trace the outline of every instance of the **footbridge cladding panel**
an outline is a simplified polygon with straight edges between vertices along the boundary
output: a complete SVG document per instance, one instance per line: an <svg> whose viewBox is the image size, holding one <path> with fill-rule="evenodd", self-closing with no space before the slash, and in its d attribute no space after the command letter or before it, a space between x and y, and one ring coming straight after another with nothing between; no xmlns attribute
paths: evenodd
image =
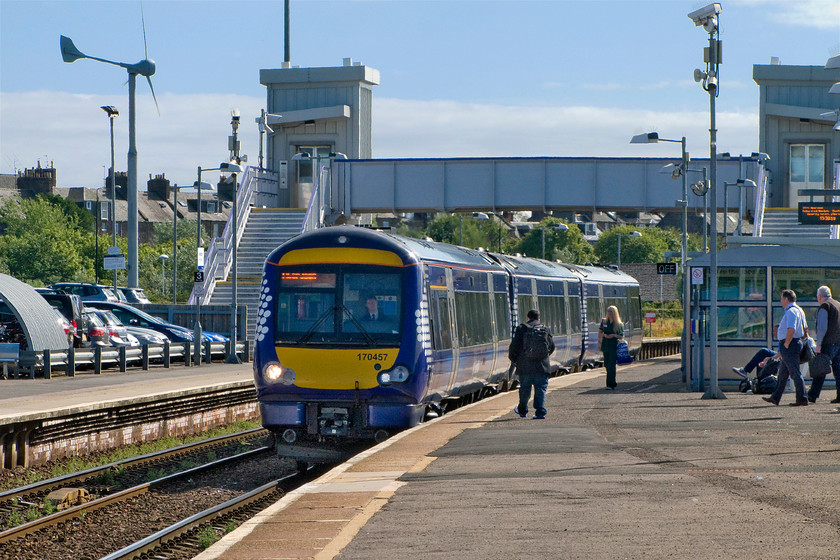
<svg viewBox="0 0 840 560"><path fill-rule="evenodd" d="M18 320L26 337L29 351L57 350L66 350L68 346L68 339L63 329L57 321L57 317L50 304L42 297L31 286L8 275L0 274L0 296Z"/></svg>
<svg viewBox="0 0 840 560"><path fill-rule="evenodd" d="M363 212L396 212L492 210L499 211L536 209L567 210L665 211L681 209L676 200L682 199L682 179L673 180L669 171L661 170L667 163L679 164L678 158L481 158L348 160L335 162L331 196L335 208L346 215ZM719 194L724 182L733 183L740 178L758 180L761 162L746 157L741 163L736 159L717 161ZM703 199L688 191L689 209L703 210ZM689 169L709 168L707 159L691 161ZM729 208L738 208L738 197L730 192ZM701 173L690 173L689 184L700 180ZM752 193L748 193L745 209L753 206ZM717 197L719 209L724 209L723 195Z"/></svg>

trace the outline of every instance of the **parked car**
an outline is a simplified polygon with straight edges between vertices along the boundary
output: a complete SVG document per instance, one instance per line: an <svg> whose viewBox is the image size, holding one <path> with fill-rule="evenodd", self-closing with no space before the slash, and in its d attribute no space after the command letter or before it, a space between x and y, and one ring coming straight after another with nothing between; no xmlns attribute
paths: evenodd
<svg viewBox="0 0 840 560"><path fill-rule="evenodd" d="M122 323L128 326L136 326L151 329L165 335L174 342L194 341L193 331L184 327L174 325L127 304L109 302L93 301L84 303L88 307L112 311ZM227 338L216 333L202 332L202 339L216 342L218 337L223 341L227 341Z"/></svg>
<svg viewBox="0 0 840 560"><path fill-rule="evenodd" d="M127 325L124 327L127 329L128 333L137 338L141 346L151 344L158 344L163 345L167 340L171 340L167 336L151 329Z"/></svg>
<svg viewBox="0 0 840 560"><path fill-rule="evenodd" d="M84 301L101 301L118 302L119 298L114 292L111 287L99 284L85 283L61 282L52 284L47 287L57 290L78 295Z"/></svg>
<svg viewBox="0 0 840 560"><path fill-rule="evenodd" d="M56 315L56 320L60 327L62 327L68 340L68 348L74 344L74 334L76 330L71 324L69 320L63 315L61 311L54 307L51 309L53 309Z"/></svg>
<svg viewBox="0 0 840 560"><path fill-rule="evenodd" d="M120 302L131 304L137 304L135 303L146 304L152 303L145 294L143 288L132 288L117 286L117 293Z"/></svg>
<svg viewBox="0 0 840 560"><path fill-rule="evenodd" d="M90 309L89 311L96 314L102 321L107 329L109 330L110 344L114 346L128 346L126 347L140 346L139 340L128 332L126 327L111 311L96 309Z"/></svg>
<svg viewBox="0 0 840 560"><path fill-rule="evenodd" d="M103 320L92 310L85 310L82 315L87 326L87 333L90 343L90 347L112 347L110 333Z"/></svg>
<svg viewBox="0 0 840 560"><path fill-rule="evenodd" d="M87 328L83 321L83 304L80 297L77 295L54 290L49 288L36 288L36 291L48 302L62 313L67 318L71 325L71 329L74 347L86 347L89 343L87 333Z"/></svg>

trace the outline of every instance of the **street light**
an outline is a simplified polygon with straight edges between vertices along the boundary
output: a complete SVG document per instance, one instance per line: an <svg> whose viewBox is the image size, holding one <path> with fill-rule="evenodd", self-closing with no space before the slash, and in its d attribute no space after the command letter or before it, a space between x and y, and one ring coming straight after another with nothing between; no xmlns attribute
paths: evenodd
<svg viewBox="0 0 840 560"><path fill-rule="evenodd" d="M114 137L114 119L120 114L115 106L101 106L108 116L110 125L110 151L111 159L110 178L111 188L110 192L111 198L112 230L112 247L117 247L116 234L116 208L115 185L115 160ZM117 269L113 269L113 284L114 292L117 293Z"/></svg>
<svg viewBox="0 0 840 560"><path fill-rule="evenodd" d="M206 171L215 171L230 172L234 173L243 171L239 165L228 162L222 162L219 167L204 169L199 165L197 169L197 181L193 184L197 191L197 268L194 282L202 284L201 289L196 291L196 320L194 328L194 341L195 345L194 360L198 366L201 362L201 352L202 328L200 323L201 305L201 301L203 297L203 291L204 277L203 273L204 259L203 248L201 244L201 191L206 188L212 191L212 185L201 181L202 173Z"/></svg>
<svg viewBox="0 0 840 560"><path fill-rule="evenodd" d="M689 155L686 149L686 137L684 136L679 140L660 138L657 131L633 136L630 143L656 143L660 142L679 143L681 147L681 162L672 174L673 178L682 177L682 199L677 201L677 204L683 207L683 215L681 249L680 257L683 280L683 331L681 339L681 364L684 382L688 379L690 363L686 358L686 352L689 343L690 321L689 315L690 307L690 279L686 263L687 257L687 231L688 225L687 174Z"/></svg>
<svg viewBox="0 0 840 560"><path fill-rule="evenodd" d="M542 253L542 259L545 260L545 233L546 225L540 225L541 232L542 250L541 255ZM561 231L568 231L569 228L567 224L559 223L552 226L552 228Z"/></svg>
<svg viewBox="0 0 840 560"><path fill-rule="evenodd" d="M642 237L641 233L637 231L632 231L623 235L622 233L617 234L617 267L620 271L621 263L621 239L623 236L634 237Z"/></svg>
<svg viewBox="0 0 840 560"><path fill-rule="evenodd" d="M741 216L741 200L742 198L740 188L756 187L756 183L750 179L738 179L734 182L724 182L724 205L725 213L723 237L725 241L727 236L728 206L728 186L739 187L739 205L738 228L738 233L740 236Z"/></svg>
<svg viewBox="0 0 840 560"><path fill-rule="evenodd" d="M712 224L710 259L710 307L711 313L710 336L710 384L702 399L726 399L718 384L718 292L717 249L717 222L716 218L718 210L716 189L717 179L717 157L716 148L717 136L715 106L715 101L719 93L719 66L721 62L722 43L719 39L719 15L721 8L720 3L712 3L687 15L698 26L702 26L709 36L709 46L704 51L705 71L697 69L693 72L695 81L702 84L703 89L709 93L710 107L710 176L711 206L715 214Z"/></svg>
<svg viewBox="0 0 840 560"><path fill-rule="evenodd" d="M232 176L233 183L231 232L233 236L231 248L232 252L232 264L231 268L232 288L231 327L229 342L230 346L226 363L241 363L236 353L237 319L238 291L238 267L237 263L238 241L238 192L236 171L231 170L229 165L229 171L233 171ZM237 134L240 121L239 109L235 109L231 111L231 118L232 135L230 138L231 160L241 172L240 161L240 145Z"/></svg>
<svg viewBox="0 0 840 560"><path fill-rule="evenodd" d="M169 257L165 254L161 254L160 257L162 265L162 295L165 296L165 264Z"/></svg>

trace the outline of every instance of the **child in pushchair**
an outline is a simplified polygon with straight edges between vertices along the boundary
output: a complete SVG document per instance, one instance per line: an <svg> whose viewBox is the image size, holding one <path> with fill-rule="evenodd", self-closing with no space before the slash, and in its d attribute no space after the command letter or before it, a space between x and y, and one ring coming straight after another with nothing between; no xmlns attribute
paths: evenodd
<svg viewBox="0 0 840 560"><path fill-rule="evenodd" d="M743 378L739 385L739 390L745 393L749 391L755 394L770 394L774 392L778 383L777 373L780 362L780 358L774 358L775 352L767 348L761 348L753 357L744 368L732 368L734 372ZM750 373L756 368L756 376L750 380Z"/></svg>

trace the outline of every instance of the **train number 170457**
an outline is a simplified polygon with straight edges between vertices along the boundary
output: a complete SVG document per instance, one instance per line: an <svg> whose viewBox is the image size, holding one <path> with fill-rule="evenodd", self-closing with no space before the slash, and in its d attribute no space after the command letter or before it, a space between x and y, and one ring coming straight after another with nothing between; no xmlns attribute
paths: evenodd
<svg viewBox="0 0 840 560"><path fill-rule="evenodd" d="M364 352L362 353L358 353L357 356L359 361L382 361L387 359L387 353L370 353Z"/></svg>

